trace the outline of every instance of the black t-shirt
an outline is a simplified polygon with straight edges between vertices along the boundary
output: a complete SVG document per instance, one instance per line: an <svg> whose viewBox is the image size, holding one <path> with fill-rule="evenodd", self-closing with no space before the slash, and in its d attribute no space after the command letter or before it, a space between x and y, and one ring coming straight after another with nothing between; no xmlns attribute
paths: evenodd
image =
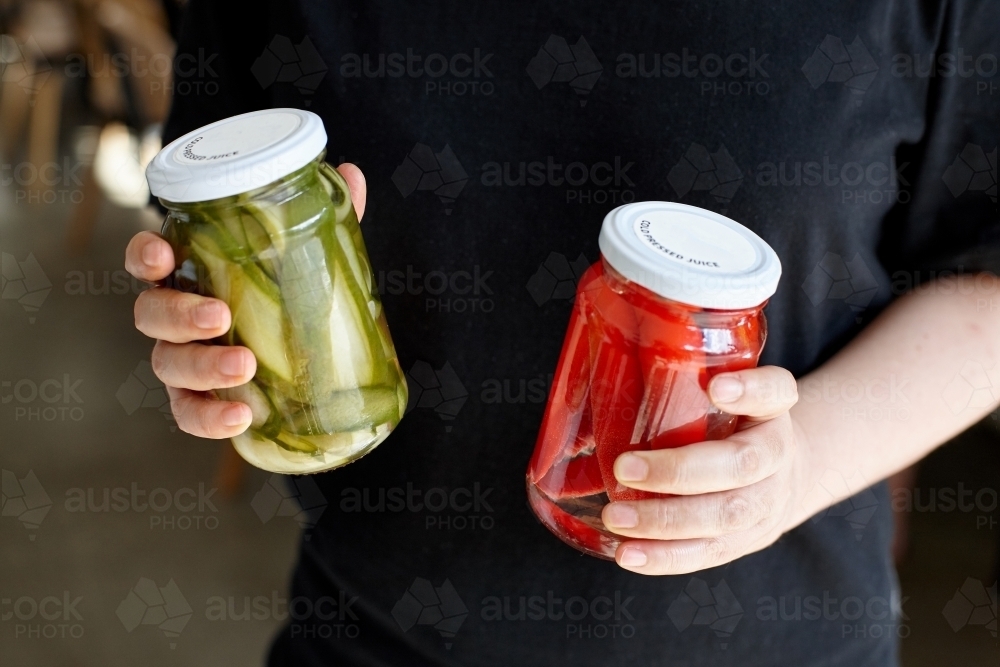
<svg viewBox="0 0 1000 667"><path fill-rule="evenodd" d="M893 665L906 616L888 549L892 519L885 486L877 485L800 526L769 548L725 566L687 576L643 577L571 550L539 524L527 506L523 480L570 311L573 282L598 255L597 238L603 216L617 204L643 200L679 201L722 212L756 231L775 249L783 264L782 283L767 308L769 336L762 360L804 375L837 351L897 295L945 270L1000 269L996 181L999 108L1000 3L978 2L651 3L647 6L560 2L455 3L192 1L183 25L175 100L165 140L220 118L266 107L300 107L319 113L329 134L328 161L354 161L367 175L369 192L363 230L402 365L407 372L414 405L389 439L358 463L295 482L319 518L303 545L293 581L293 619L272 648L272 665L795 665ZM845 415L845 419L915 419L903 401L875 414ZM866 486L847 471L831 471L830 485Z"/></svg>

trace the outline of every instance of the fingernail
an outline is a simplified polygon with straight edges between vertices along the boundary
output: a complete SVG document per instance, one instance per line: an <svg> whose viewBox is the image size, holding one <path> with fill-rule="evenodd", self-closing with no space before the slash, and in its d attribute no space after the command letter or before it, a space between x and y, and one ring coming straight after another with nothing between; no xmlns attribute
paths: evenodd
<svg viewBox="0 0 1000 667"><path fill-rule="evenodd" d="M143 247L141 254L141 258L144 264L149 267L156 267L159 259L159 252L156 245L151 242Z"/></svg>
<svg viewBox="0 0 1000 667"><path fill-rule="evenodd" d="M638 515L636 509L629 505L620 503L612 503L604 510L605 522L609 527L628 528L632 528L638 526Z"/></svg>
<svg viewBox="0 0 1000 667"><path fill-rule="evenodd" d="M245 371L245 358L242 350L229 350L221 353L218 363L219 370L224 375L234 377L243 375Z"/></svg>
<svg viewBox="0 0 1000 667"><path fill-rule="evenodd" d="M648 475L648 465L643 458L630 454L625 454L619 457L615 465L615 476L620 482L641 481L646 479Z"/></svg>
<svg viewBox="0 0 1000 667"><path fill-rule="evenodd" d="M730 376L725 376L714 379L710 385L710 390L711 396L717 403L728 403L736 401L743 396L744 390L743 383L737 378Z"/></svg>
<svg viewBox="0 0 1000 667"><path fill-rule="evenodd" d="M222 421L225 426L237 426L246 423L250 418L248 409L242 405L234 405L223 410L222 415Z"/></svg>
<svg viewBox="0 0 1000 667"><path fill-rule="evenodd" d="M644 552L635 548L626 548L622 553L620 560L620 564L624 566L635 567L640 567L646 564L647 558Z"/></svg>
<svg viewBox="0 0 1000 667"><path fill-rule="evenodd" d="M195 307L193 314L193 321L198 328L205 329L217 329L221 322L221 309L218 303L209 301L211 302L202 303Z"/></svg>

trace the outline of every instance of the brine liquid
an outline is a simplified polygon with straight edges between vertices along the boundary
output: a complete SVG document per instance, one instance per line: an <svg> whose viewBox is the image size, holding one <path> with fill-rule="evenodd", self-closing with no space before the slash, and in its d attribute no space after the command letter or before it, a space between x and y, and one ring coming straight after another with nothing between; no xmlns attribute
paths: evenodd
<svg viewBox="0 0 1000 667"><path fill-rule="evenodd" d="M232 439L233 445L242 457L254 466L270 471L286 474L306 474L324 471L339 467L356 460L374 449L389 435L394 424L386 423L375 427L334 434L337 438L330 438L325 449L319 449L314 453L308 453L291 450L281 443L257 434L250 429Z"/></svg>

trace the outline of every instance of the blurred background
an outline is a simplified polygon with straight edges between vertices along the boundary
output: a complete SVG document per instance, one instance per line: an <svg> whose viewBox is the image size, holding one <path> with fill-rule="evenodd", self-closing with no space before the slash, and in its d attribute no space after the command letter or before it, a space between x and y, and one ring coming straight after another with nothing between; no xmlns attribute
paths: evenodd
<svg viewBox="0 0 1000 667"><path fill-rule="evenodd" d="M300 532L308 529L325 500L310 500L307 485L290 490L270 475L242 463L228 444L200 441L178 431L171 420L166 394L147 363L152 344L133 328L132 303L143 287L123 269L124 248L134 232L159 228L161 217L150 204L143 169L157 152L173 89L171 56L183 3L172 0L0 0L0 246L3 278L0 293L0 415L2 486L0 521L0 650L4 665L260 665L277 626ZM897 522L896 560L902 585L904 666L998 665L996 593L1000 512L1000 415L994 414L893 481L893 507L858 506L846 518L861 531L875 511L894 511ZM1000 392L972 368L954 389L962 401L993 400Z"/></svg>

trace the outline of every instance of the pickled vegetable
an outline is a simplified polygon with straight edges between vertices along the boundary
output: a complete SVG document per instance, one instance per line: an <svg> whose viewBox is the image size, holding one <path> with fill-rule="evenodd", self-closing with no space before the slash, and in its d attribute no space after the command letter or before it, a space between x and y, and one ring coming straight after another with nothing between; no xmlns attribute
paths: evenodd
<svg viewBox="0 0 1000 667"><path fill-rule="evenodd" d="M173 286L227 301L233 314L231 329L215 343L247 346L257 358L257 373L249 384L215 391L219 398L246 403L254 416L248 431L234 439L234 445L252 464L279 472L311 472L343 465L377 446L399 422L407 402L406 384L395 353L346 183L335 170L319 160L261 190L209 202L169 205L178 221L168 220L163 232L174 247L179 266L173 277Z"/></svg>

